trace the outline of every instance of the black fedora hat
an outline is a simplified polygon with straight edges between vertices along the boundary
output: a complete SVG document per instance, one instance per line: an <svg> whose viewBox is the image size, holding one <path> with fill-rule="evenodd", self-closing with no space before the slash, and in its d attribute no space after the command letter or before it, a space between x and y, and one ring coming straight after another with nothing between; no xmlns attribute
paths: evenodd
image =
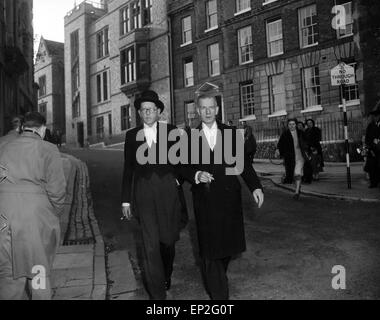
<svg viewBox="0 0 380 320"><path fill-rule="evenodd" d="M137 110L138 110L141 108L141 104L144 102L150 102L155 103L155 104L163 113L164 108L165 108L163 103L159 98L158 94L154 91L150 90L147 90L142 93L140 97L135 100L134 105Z"/></svg>
<svg viewBox="0 0 380 320"><path fill-rule="evenodd" d="M376 104L375 106L370 113L372 115L380 115L380 99Z"/></svg>

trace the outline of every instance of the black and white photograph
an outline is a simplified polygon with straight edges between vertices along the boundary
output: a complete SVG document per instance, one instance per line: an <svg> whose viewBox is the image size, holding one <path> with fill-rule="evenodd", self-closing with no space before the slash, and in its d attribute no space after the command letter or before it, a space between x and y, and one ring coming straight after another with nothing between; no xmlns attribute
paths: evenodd
<svg viewBox="0 0 380 320"><path fill-rule="evenodd" d="M0 0L0 300L61 300L129 301L128 306L139 306L144 319L236 317L240 302L271 300L380 300L380 0Z"/></svg>

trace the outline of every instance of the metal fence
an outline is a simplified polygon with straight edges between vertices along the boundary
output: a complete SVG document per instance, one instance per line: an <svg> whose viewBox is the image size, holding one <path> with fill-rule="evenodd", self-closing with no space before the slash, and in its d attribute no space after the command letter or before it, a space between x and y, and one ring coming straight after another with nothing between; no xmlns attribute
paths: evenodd
<svg viewBox="0 0 380 320"><path fill-rule="evenodd" d="M322 134L322 142L327 143L344 142L344 133L343 116L340 117L332 115L330 116L315 121L317 127L321 128ZM282 133L285 129L287 124L287 120L284 119L280 120L272 120L264 122L254 122L252 125L257 142L266 142L277 141ZM348 132L350 141L355 142L361 142L365 132L369 120L366 118L354 118L351 113L348 113ZM304 119L300 119L300 121L304 121Z"/></svg>

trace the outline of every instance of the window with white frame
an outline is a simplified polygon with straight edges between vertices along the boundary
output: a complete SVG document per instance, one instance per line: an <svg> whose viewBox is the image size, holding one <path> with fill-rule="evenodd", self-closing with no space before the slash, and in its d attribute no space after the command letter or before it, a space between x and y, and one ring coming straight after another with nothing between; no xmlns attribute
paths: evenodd
<svg viewBox="0 0 380 320"><path fill-rule="evenodd" d="M267 45L268 57L270 57L278 55L283 54L283 40L282 23L282 19L278 19L274 21L268 21L267 24Z"/></svg>
<svg viewBox="0 0 380 320"><path fill-rule="evenodd" d="M277 74L269 77L269 81L270 103L270 108L271 114L273 114L282 111L286 111L286 102L285 85L284 74Z"/></svg>
<svg viewBox="0 0 380 320"><path fill-rule="evenodd" d="M352 85L345 85L342 93L342 90L340 91L341 95L341 101L343 100L343 96L345 98L347 103L357 102L360 98L359 93L359 85L356 83ZM357 63L355 62L351 63L348 63L348 65L354 68L356 73Z"/></svg>
<svg viewBox="0 0 380 320"><path fill-rule="evenodd" d="M345 25L340 28L337 28L337 34L338 38L342 38L347 37L353 35L353 26L352 7L352 2L348 2L344 4L341 5L344 7L345 15Z"/></svg>
<svg viewBox="0 0 380 320"><path fill-rule="evenodd" d="M253 82L248 82L250 83L245 83L240 85L240 91L241 109L242 117L245 117L256 114L255 113L254 92L254 87Z"/></svg>
<svg viewBox="0 0 380 320"><path fill-rule="evenodd" d="M39 87L39 97L45 96L47 94L46 85L46 75L42 75L44 76L39 77L38 83Z"/></svg>
<svg viewBox="0 0 380 320"><path fill-rule="evenodd" d="M124 131L129 129L130 127L131 129L131 119L130 108L130 104L121 107L121 130Z"/></svg>
<svg viewBox="0 0 380 320"><path fill-rule="evenodd" d="M131 31L130 24L130 7L129 5L120 10L120 16L120 34L123 35L124 35L130 32Z"/></svg>
<svg viewBox="0 0 380 320"><path fill-rule="evenodd" d="M186 58L184 61L184 81L185 87L189 87L194 85L194 77L193 64L193 60L191 56L190 58Z"/></svg>
<svg viewBox="0 0 380 320"><path fill-rule="evenodd" d="M152 14L153 8L152 4L153 0L143 0L143 24L144 26L148 24L152 23Z"/></svg>
<svg viewBox="0 0 380 320"><path fill-rule="evenodd" d="M40 113L45 117L43 118L47 119L47 103L43 103L39 104L39 113Z"/></svg>
<svg viewBox="0 0 380 320"><path fill-rule="evenodd" d="M131 3L131 28L132 30L136 29L141 28L141 12L140 1L138 0L136 0Z"/></svg>
<svg viewBox="0 0 380 320"><path fill-rule="evenodd" d="M236 0L236 13L237 13L250 10L251 8L251 0Z"/></svg>
<svg viewBox="0 0 380 320"><path fill-rule="evenodd" d="M252 30L251 26L249 26L238 30L238 34L239 56L239 64L243 64L245 63L252 62L253 60L253 51L252 34Z"/></svg>
<svg viewBox="0 0 380 320"><path fill-rule="evenodd" d="M299 17L299 28L300 48L304 48L318 44L318 35L317 14L316 5L314 4L309 6L299 9L298 13Z"/></svg>
<svg viewBox="0 0 380 320"><path fill-rule="evenodd" d="M321 92L320 81L319 66L314 66L312 67L302 69L303 83L303 88L304 108L306 109L315 106L321 106Z"/></svg>
<svg viewBox="0 0 380 320"><path fill-rule="evenodd" d="M97 58L99 59L104 57L105 56L109 55L109 30L107 26L106 28L105 28L97 33L96 37L97 45Z"/></svg>
<svg viewBox="0 0 380 320"><path fill-rule="evenodd" d="M191 16L188 16L182 19L182 44L187 44L192 42L192 25Z"/></svg>
<svg viewBox="0 0 380 320"><path fill-rule="evenodd" d="M206 3L206 11L207 25L207 29L216 28L218 25L217 6L217 1L215 0L208 0Z"/></svg>
<svg viewBox="0 0 380 320"><path fill-rule="evenodd" d="M132 82L136 81L136 64L135 53L135 49L133 46L128 48L121 51L121 81L122 85Z"/></svg>
<svg viewBox="0 0 380 320"><path fill-rule="evenodd" d="M217 43L210 45L208 47L209 72L210 77L211 76L215 76L220 74L220 65L219 48L219 44Z"/></svg>
<svg viewBox="0 0 380 320"><path fill-rule="evenodd" d="M108 79L109 79L108 75L108 71L106 71L96 75L97 93L97 103L100 103L108 100L109 98L109 90Z"/></svg>

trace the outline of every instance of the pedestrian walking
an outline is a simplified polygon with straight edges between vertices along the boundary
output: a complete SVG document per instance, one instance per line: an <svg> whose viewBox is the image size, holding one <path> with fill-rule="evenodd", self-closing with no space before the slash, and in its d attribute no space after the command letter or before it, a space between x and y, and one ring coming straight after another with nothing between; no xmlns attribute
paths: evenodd
<svg viewBox="0 0 380 320"><path fill-rule="evenodd" d="M283 132L280 138L277 146L279 151L280 156L284 159L285 170L286 174L285 178L283 182L289 184L293 183L294 179L296 183L296 188L294 196L294 199L298 200L300 198L301 190L301 181L303 174L303 170L305 162L305 159L307 159L307 146L303 132L297 129L297 119L289 119L287 123L288 129Z"/></svg>
<svg viewBox="0 0 380 320"><path fill-rule="evenodd" d="M155 91L145 91L135 102L135 107L143 121L143 125L127 131L125 143L125 161L122 192L122 208L124 216L129 220L133 216L137 219L141 228L143 243L143 266L147 285L147 289L151 299L166 299L166 290L170 290L175 252L175 244L179 239L180 230L187 221L181 207L181 200L178 193L179 184L175 167L170 164L159 164L154 160L142 165L138 160L141 155L139 151L144 146L158 158L159 152L168 154L170 147L175 143L168 141L168 136L172 130L178 130L175 126L157 121L165 106ZM144 140L140 141L139 136L143 136Z"/></svg>
<svg viewBox="0 0 380 320"><path fill-rule="evenodd" d="M56 251L60 243L60 232L59 215L63 207L65 199L66 185L61 158L57 147L43 140L45 132L45 119L41 114L34 112L26 114L23 133L18 138L11 141L0 142L0 296L0 300L13 300L26 299L47 300L51 298L50 275ZM33 285L36 276L39 276L39 287Z"/></svg>
<svg viewBox="0 0 380 320"><path fill-rule="evenodd" d="M365 138L365 142L368 149L367 159L366 166L366 170L369 174L370 182L369 188L375 188L379 185L380 179L380 100L374 108L370 113L372 119L368 126L367 126Z"/></svg>
<svg viewBox="0 0 380 320"><path fill-rule="evenodd" d="M307 153L308 158L305 158L304 166L303 170L302 183L310 184L312 182L313 178L313 170L311 160L311 153L310 148ZM305 125L302 121L298 121L297 124L297 129L305 135L305 131L306 131Z"/></svg>
<svg viewBox="0 0 380 320"><path fill-rule="evenodd" d="M305 131L305 135L306 141L309 146L314 148L317 149L318 153L320 156L321 161L320 165L321 171L323 171L324 165L324 161L322 148L321 144L322 138L322 132L320 128L316 127L315 123L313 119L308 119L306 120L307 128Z"/></svg>
<svg viewBox="0 0 380 320"><path fill-rule="evenodd" d="M202 93L197 100L197 111L202 121L201 125L197 128L207 142L203 141L207 150L199 148L201 163L182 167L184 177L192 184L193 199L199 246L199 252L201 260L201 270L207 291L211 299L224 300L229 299L229 293L227 273L228 267L232 257L245 251L246 247L241 199L241 186L236 175L226 175L226 169L230 166L223 159L222 163L215 161L215 150L224 146L226 134L229 130L235 137L238 131L215 120L219 110L216 99L212 93ZM263 205L264 197L261 184L251 164L245 163L244 170L241 175L259 206ZM210 161L203 160L204 152L209 152ZM244 158L244 150L241 150L241 154L236 155ZM231 150L237 150L235 142Z"/></svg>
<svg viewBox="0 0 380 320"><path fill-rule="evenodd" d="M251 127L247 125L244 129L244 141L245 141L244 145L245 155L247 163L252 164L257 150L257 144L256 139L253 133L252 127Z"/></svg>

